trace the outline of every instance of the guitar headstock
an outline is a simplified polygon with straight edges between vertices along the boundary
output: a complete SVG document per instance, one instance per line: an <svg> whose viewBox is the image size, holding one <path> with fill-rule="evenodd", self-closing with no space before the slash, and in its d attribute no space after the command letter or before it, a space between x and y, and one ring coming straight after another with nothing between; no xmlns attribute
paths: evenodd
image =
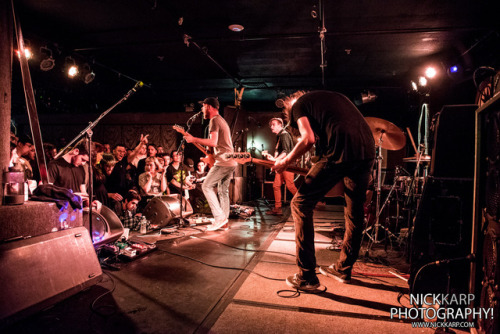
<svg viewBox="0 0 500 334"><path fill-rule="evenodd" d="M183 127L178 125L173 125L173 129L178 132L182 134L182 135L186 135L187 133Z"/></svg>
<svg viewBox="0 0 500 334"><path fill-rule="evenodd" d="M240 164L244 164L250 162L251 162L252 158L250 153L248 152L237 152L230 154L226 154L226 158L229 159L231 159L235 161Z"/></svg>

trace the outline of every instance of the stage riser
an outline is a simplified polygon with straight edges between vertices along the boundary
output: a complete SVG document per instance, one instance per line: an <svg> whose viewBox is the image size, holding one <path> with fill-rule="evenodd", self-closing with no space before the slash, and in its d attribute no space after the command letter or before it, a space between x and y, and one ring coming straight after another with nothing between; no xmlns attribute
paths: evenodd
<svg viewBox="0 0 500 334"><path fill-rule="evenodd" d="M83 226L82 210L73 210L71 207L59 209L54 202L47 202L29 201L20 205L0 206L0 242L15 238L20 238L33 237L70 228Z"/></svg>

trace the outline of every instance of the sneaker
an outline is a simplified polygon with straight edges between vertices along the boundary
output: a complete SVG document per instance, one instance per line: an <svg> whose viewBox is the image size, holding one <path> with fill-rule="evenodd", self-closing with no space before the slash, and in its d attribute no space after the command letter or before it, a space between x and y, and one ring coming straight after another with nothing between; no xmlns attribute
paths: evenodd
<svg viewBox="0 0 500 334"><path fill-rule="evenodd" d="M282 209L280 208L274 208L271 210L266 211L266 214L269 215L282 215L283 213L282 214Z"/></svg>
<svg viewBox="0 0 500 334"><path fill-rule="evenodd" d="M220 230L227 231L229 228L228 220L227 219L223 221L222 224L212 224L207 227L206 231L213 231Z"/></svg>
<svg viewBox="0 0 500 334"><path fill-rule="evenodd" d="M325 276L333 278L342 283L348 284L351 283L351 275L349 274L344 274L336 270L335 265L330 265L332 266L320 266L319 270L321 274L325 275Z"/></svg>
<svg viewBox="0 0 500 334"><path fill-rule="evenodd" d="M318 278L315 275L312 279L308 280L303 279L301 275L299 274L295 274L295 275L287 277L286 282L287 285L298 290L305 291L314 291L318 289L320 285Z"/></svg>

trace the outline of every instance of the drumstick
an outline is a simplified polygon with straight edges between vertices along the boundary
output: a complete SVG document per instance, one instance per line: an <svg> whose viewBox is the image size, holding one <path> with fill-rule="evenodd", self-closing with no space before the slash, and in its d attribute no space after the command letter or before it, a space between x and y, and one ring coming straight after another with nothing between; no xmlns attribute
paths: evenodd
<svg viewBox="0 0 500 334"><path fill-rule="evenodd" d="M416 155L418 155L418 151L413 138L410 130L409 127L406 127L407 131L413 147L416 153Z"/></svg>

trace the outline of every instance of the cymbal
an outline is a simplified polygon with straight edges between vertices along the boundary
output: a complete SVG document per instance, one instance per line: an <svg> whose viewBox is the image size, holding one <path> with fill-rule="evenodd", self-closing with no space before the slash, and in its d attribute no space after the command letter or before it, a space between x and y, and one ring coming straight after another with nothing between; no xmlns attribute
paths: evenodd
<svg viewBox="0 0 500 334"><path fill-rule="evenodd" d="M406 162L416 162L418 161L418 157L416 154L415 156L403 158L403 161ZM420 157L420 162L430 162L431 160L431 156L429 155L424 155Z"/></svg>
<svg viewBox="0 0 500 334"><path fill-rule="evenodd" d="M364 117L370 127L375 140L376 146L380 146L384 149L391 150L400 150L405 146L406 142L406 138L402 130L391 122L379 118L371 117Z"/></svg>

